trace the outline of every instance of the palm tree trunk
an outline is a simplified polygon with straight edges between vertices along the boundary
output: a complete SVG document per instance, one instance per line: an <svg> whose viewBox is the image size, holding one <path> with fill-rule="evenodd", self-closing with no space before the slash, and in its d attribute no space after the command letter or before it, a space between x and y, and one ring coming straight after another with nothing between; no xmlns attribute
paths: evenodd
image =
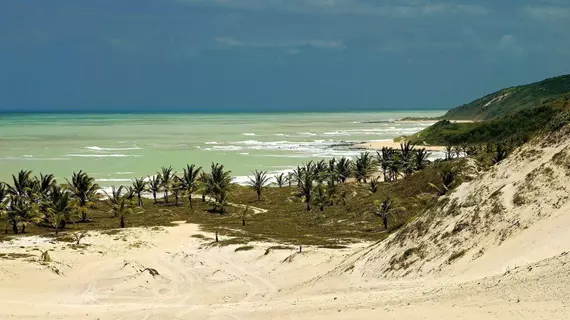
<svg viewBox="0 0 570 320"><path fill-rule="evenodd" d="M25 233L25 229L26 225L24 222L22 225L22 229L21 233Z"/></svg>
<svg viewBox="0 0 570 320"><path fill-rule="evenodd" d="M206 202L206 195L204 194L202 194L202 202Z"/></svg>
<svg viewBox="0 0 570 320"><path fill-rule="evenodd" d="M141 194L139 193L137 194L138 200L138 205L141 207L143 207L143 203L141 198Z"/></svg>
<svg viewBox="0 0 570 320"><path fill-rule="evenodd" d="M12 221L12 229L14 234L18 234L19 232L18 233L17 223L16 221Z"/></svg>
<svg viewBox="0 0 570 320"><path fill-rule="evenodd" d="M168 195L168 191L165 191L164 194L164 202L167 203L169 202Z"/></svg>
<svg viewBox="0 0 570 320"><path fill-rule="evenodd" d="M156 192L153 192L154 205L155 204L157 204Z"/></svg>
<svg viewBox="0 0 570 320"><path fill-rule="evenodd" d="M257 194L258 198L258 202L262 201L261 200L261 192L258 192Z"/></svg>
<svg viewBox="0 0 570 320"><path fill-rule="evenodd" d="M310 211L311 210L310 205L310 201L306 201L307 212L308 211Z"/></svg>
<svg viewBox="0 0 570 320"><path fill-rule="evenodd" d="M120 228L125 228L125 225L124 216L121 216L120 221Z"/></svg>
<svg viewBox="0 0 570 320"><path fill-rule="evenodd" d="M178 206L178 201L179 197L178 193L175 193L175 206Z"/></svg>
<svg viewBox="0 0 570 320"><path fill-rule="evenodd" d="M189 205L191 209L193 208L192 201L192 195L190 192L188 196Z"/></svg>

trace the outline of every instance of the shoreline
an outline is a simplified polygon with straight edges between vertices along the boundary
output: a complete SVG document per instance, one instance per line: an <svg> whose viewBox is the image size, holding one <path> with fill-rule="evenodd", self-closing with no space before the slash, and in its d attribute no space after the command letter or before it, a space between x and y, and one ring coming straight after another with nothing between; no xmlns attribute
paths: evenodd
<svg viewBox="0 0 570 320"><path fill-rule="evenodd" d="M352 147L361 149L374 150L380 150L385 147L397 149L401 148L400 147L400 142L396 142L392 140L371 140L371 141L356 143L352 145ZM445 146L423 145L415 145L415 147L420 149L424 148L428 151L445 152Z"/></svg>

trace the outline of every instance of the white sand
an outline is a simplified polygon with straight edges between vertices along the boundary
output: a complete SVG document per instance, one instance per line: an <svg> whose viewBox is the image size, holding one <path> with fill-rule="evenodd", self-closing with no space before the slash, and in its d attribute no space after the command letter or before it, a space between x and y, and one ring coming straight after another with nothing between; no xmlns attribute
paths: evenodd
<svg viewBox="0 0 570 320"><path fill-rule="evenodd" d="M128 229L116 235L92 234L83 240L88 248L73 250L68 243L57 243L35 238L22 238L0 247L0 253L30 253L35 257L12 260L0 259L0 319L324 319L570 319L570 285L570 188L568 170L570 155L570 139L566 138L560 143L526 148L492 170L463 185L452 196L443 211L423 217L404 229L407 235L397 233L382 243L356 245L349 249L337 250L306 247L300 255L293 250L265 251L271 244L256 243L251 251L234 252L236 247L208 247L211 241L190 237L199 232L197 225L185 224L170 228ZM33 248L51 249L52 264L44 266L37 262L40 252ZM408 248L421 248L422 259L414 255L394 263ZM515 193L524 195L525 204L514 204ZM153 277L147 272L140 272L146 268L155 268L161 275ZM449 263L449 256L464 249L463 255ZM495 204L501 204L502 210L493 211ZM531 149L541 151L533 156Z"/></svg>

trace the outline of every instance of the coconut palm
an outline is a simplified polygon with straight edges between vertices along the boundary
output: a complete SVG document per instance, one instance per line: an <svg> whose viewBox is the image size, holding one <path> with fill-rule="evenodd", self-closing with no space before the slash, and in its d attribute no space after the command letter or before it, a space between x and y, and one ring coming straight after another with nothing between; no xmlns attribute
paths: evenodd
<svg viewBox="0 0 570 320"><path fill-rule="evenodd" d="M439 197L444 195L453 188L454 184L455 184L456 174L455 170L449 167L445 167L442 171L438 172L441 181L437 185L435 184L429 183L429 185L435 189L438 193Z"/></svg>
<svg viewBox="0 0 570 320"><path fill-rule="evenodd" d="M317 206L318 206L320 211L322 212L324 211L324 207L329 201L329 196L326 188L322 183L318 183L315 187L313 192L314 196L314 201Z"/></svg>
<svg viewBox="0 0 570 320"><path fill-rule="evenodd" d="M343 157L335 164L335 170L336 174L340 180L341 182L345 183L348 178L352 175L352 162L349 158Z"/></svg>
<svg viewBox="0 0 570 320"><path fill-rule="evenodd" d="M175 206L178 206L179 198L180 193L184 191L184 186L181 178L176 175L174 175L172 179L171 188L172 192L175 197Z"/></svg>
<svg viewBox="0 0 570 320"><path fill-rule="evenodd" d="M381 203L377 200L374 201L374 206L376 209L375 214L382 218L383 225L386 230L388 229L388 219L393 210L392 205L392 200L388 197L381 202Z"/></svg>
<svg viewBox="0 0 570 320"><path fill-rule="evenodd" d="M284 173L280 173L280 174L275 175L275 179L277 184L279 188L282 188L285 184L287 180L287 178Z"/></svg>
<svg viewBox="0 0 570 320"><path fill-rule="evenodd" d="M125 192L123 196L124 198L128 200L129 205L132 206L134 205L134 199L136 195L136 193L132 185L127 187L125 187Z"/></svg>
<svg viewBox="0 0 570 320"><path fill-rule="evenodd" d="M142 197L142 193L146 190L147 184L143 177L139 179L136 179L132 180L132 187L133 191L136 195L138 200L138 206L143 207Z"/></svg>
<svg viewBox="0 0 570 320"><path fill-rule="evenodd" d="M402 169L406 177L413 173L413 157L415 150L415 146L408 141L405 142L400 144L400 158L402 166Z"/></svg>
<svg viewBox="0 0 570 320"><path fill-rule="evenodd" d="M183 170L182 182L184 191L187 193L190 208L192 208L192 193L198 189L198 185L200 174L202 167L197 167L193 164L191 165L187 165Z"/></svg>
<svg viewBox="0 0 570 320"><path fill-rule="evenodd" d="M269 181L269 177L267 177L267 172L265 171L260 171L256 170L252 172L253 176L254 177L249 177L249 182L250 186L254 189L257 195L257 201L261 201L261 197L263 189Z"/></svg>
<svg viewBox="0 0 570 320"><path fill-rule="evenodd" d="M367 181L372 175L376 170L376 163L375 159L371 156L369 152L365 152L358 156L355 162L355 176L358 182L362 182L366 183Z"/></svg>
<svg viewBox="0 0 570 320"><path fill-rule="evenodd" d="M206 174L204 178L205 180L205 194L209 195L213 198L214 210L217 212L225 213L225 206L229 197L229 190L231 186L231 171L226 171L223 165L216 163L212 163L210 173Z"/></svg>
<svg viewBox="0 0 570 320"><path fill-rule="evenodd" d="M115 217L119 216L120 218L120 228L124 228L125 226L125 216L130 213L132 213L132 209L129 206L126 198L122 197L119 201L115 207L113 207L114 215Z"/></svg>
<svg viewBox="0 0 570 320"><path fill-rule="evenodd" d="M117 213L116 208L119 204L119 203L123 198L123 194L124 186L120 185L118 188L114 186L111 187L111 191L110 195L106 190L105 193L106 195L115 215L113 216L117 218Z"/></svg>
<svg viewBox="0 0 570 320"><path fill-rule="evenodd" d="M378 161L383 172L384 177L384 181L391 181L392 179L391 180L392 175L390 171L390 168L395 152L393 148L384 147L381 149L382 150L377 152L377 155Z"/></svg>
<svg viewBox="0 0 570 320"><path fill-rule="evenodd" d="M45 175L41 172L39 177L35 177L36 182L37 193L40 197L40 201L48 198L49 194L52 190L52 186L56 184L56 182L55 178L53 174L47 174Z"/></svg>
<svg viewBox="0 0 570 320"><path fill-rule="evenodd" d="M73 209L73 204L70 197L70 192L66 190L62 190L58 185L52 185L52 191L50 192L51 198L50 204L47 209L47 216L49 222L55 230L56 236L59 232L59 231L65 228L66 222L68 220Z"/></svg>
<svg viewBox="0 0 570 320"><path fill-rule="evenodd" d="M454 156L454 150L453 146L449 145L446 145L445 148L445 160L452 160Z"/></svg>
<svg viewBox="0 0 570 320"><path fill-rule="evenodd" d="M69 190L72 194L73 198L77 201L77 209L81 217L81 222L86 222L88 218L88 207L92 202L95 198L99 185L95 183L94 178L90 177L83 171L79 171L78 173L73 172L71 181L67 180Z"/></svg>
<svg viewBox="0 0 570 320"><path fill-rule="evenodd" d="M400 159L400 155L395 152L392 154L392 158L389 163L390 181L395 181L397 180L402 168L402 162L404 162Z"/></svg>
<svg viewBox="0 0 570 320"><path fill-rule="evenodd" d="M313 183L315 179L314 176L314 165L311 161L302 168L298 168L299 175L298 181L299 187L299 196L303 198L305 203L306 203L307 211L310 211L311 209L310 205L311 203L313 191Z"/></svg>
<svg viewBox="0 0 570 320"><path fill-rule="evenodd" d="M496 164L502 161L507 158L508 152L506 148L504 148L502 144L497 144L496 148L495 153L492 159L493 164Z"/></svg>
<svg viewBox="0 0 570 320"><path fill-rule="evenodd" d="M148 190L152 193L153 197L153 203L157 205L157 193L160 192L162 183L162 179L160 174L158 174L151 177L150 175L148 178Z"/></svg>
<svg viewBox="0 0 570 320"><path fill-rule="evenodd" d="M19 233L17 227L21 225L21 232L25 234L26 227L32 224L40 222L40 216L36 206L32 202L28 201L22 197L15 195L11 195L9 201L10 203L7 215L8 221L12 224L12 228L15 234Z"/></svg>
<svg viewBox="0 0 570 320"><path fill-rule="evenodd" d="M373 194L377 192L380 184L379 179L379 177L374 177L376 178L372 178L369 183L369 190L371 194Z"/></svg>
<svg viewBox="0 0 570 320"><path fill-rule="evenodd" d="M22 170L18 172L17 176L12 175L13 182L13 186L9 186L9 193L16 196L23 197L28 197L33 189L33 183L31 177L32 171Z"/></svg>
<svg viewBox="0 0 570 320"><path fill-rule="evenodd" d="M159 173L161 177L161 187L163 188L164 194L164 202L167 203L169 202L169 197L168 199L169 192L174 174L173 169L170 165L168 168L164 167L161 167L161 172Z"/></svg>
<svg viewBox="0 0 570 320"><path fill-rule="evenodd" d="M288 186L291 187L292 185L292 183L294 179L294 174L293 172L289 172L288 174L287 172L287 178Z"/></svg>
<svg viewBox="0 0 570 320"><path fill-rule="evenodd" d="M313 168L314 172L314 176L315 180L319 183L321 183L326 179L327 171L328 173L328 168L327 164L325 160L321 160L315 164Z"/></svg>
<svg viewBox="0 0 570 320"><path fill-rule="evenodd" d="M417 170L422 170L424 169L426 164L429 163L428 158L431 154L424 148L421 149L417 150L414 155L414 169Z"/></svg>

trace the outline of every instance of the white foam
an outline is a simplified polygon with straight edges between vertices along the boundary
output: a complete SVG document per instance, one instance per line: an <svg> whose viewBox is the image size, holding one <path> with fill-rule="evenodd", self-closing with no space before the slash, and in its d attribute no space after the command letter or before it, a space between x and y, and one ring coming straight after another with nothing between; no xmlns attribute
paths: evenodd
<svg viewBox="0 0 570 320"><path fill-rule="evenodd" d="M206 142L203 144L210 145L215 145L219 143L215 141L210 141L212 142Z"/></svg>
<svg viewBox="0 0 570 320"><path fill-rule="evenodd" d="M105 178L101 179L97 179L97 181L104 182L130 182L133 180L129 179L111 178Z"/></svg>
<svg viewBox="0 0 570 320"><path fill-rule="evenodd" d="M115 172L115 174L120 175L130 175L135 173L133 172Z"/></svg>
<svg viewBox="0 0 570 320"><path fill-rule="evenodd" d="M257 134L253 133L244 133L241 135L248 136L254 136Z"/></svg>
<svg viewBox="0 0 570 320"><path fill-rule="evenodd" d="M114 158L133 157L137 157L140 155L136 155L116 154L69 154L66 156L73 157L93 158Z"/></svg>
<svg viewBox="0 0 570 320"><path fill-rule="evenodd" d="M142 148L137 147L119 148L104 148L96 146L92 146L90 147L86 147L86 149L97 151L122 151L135 150L139 150Z"/></svg>

